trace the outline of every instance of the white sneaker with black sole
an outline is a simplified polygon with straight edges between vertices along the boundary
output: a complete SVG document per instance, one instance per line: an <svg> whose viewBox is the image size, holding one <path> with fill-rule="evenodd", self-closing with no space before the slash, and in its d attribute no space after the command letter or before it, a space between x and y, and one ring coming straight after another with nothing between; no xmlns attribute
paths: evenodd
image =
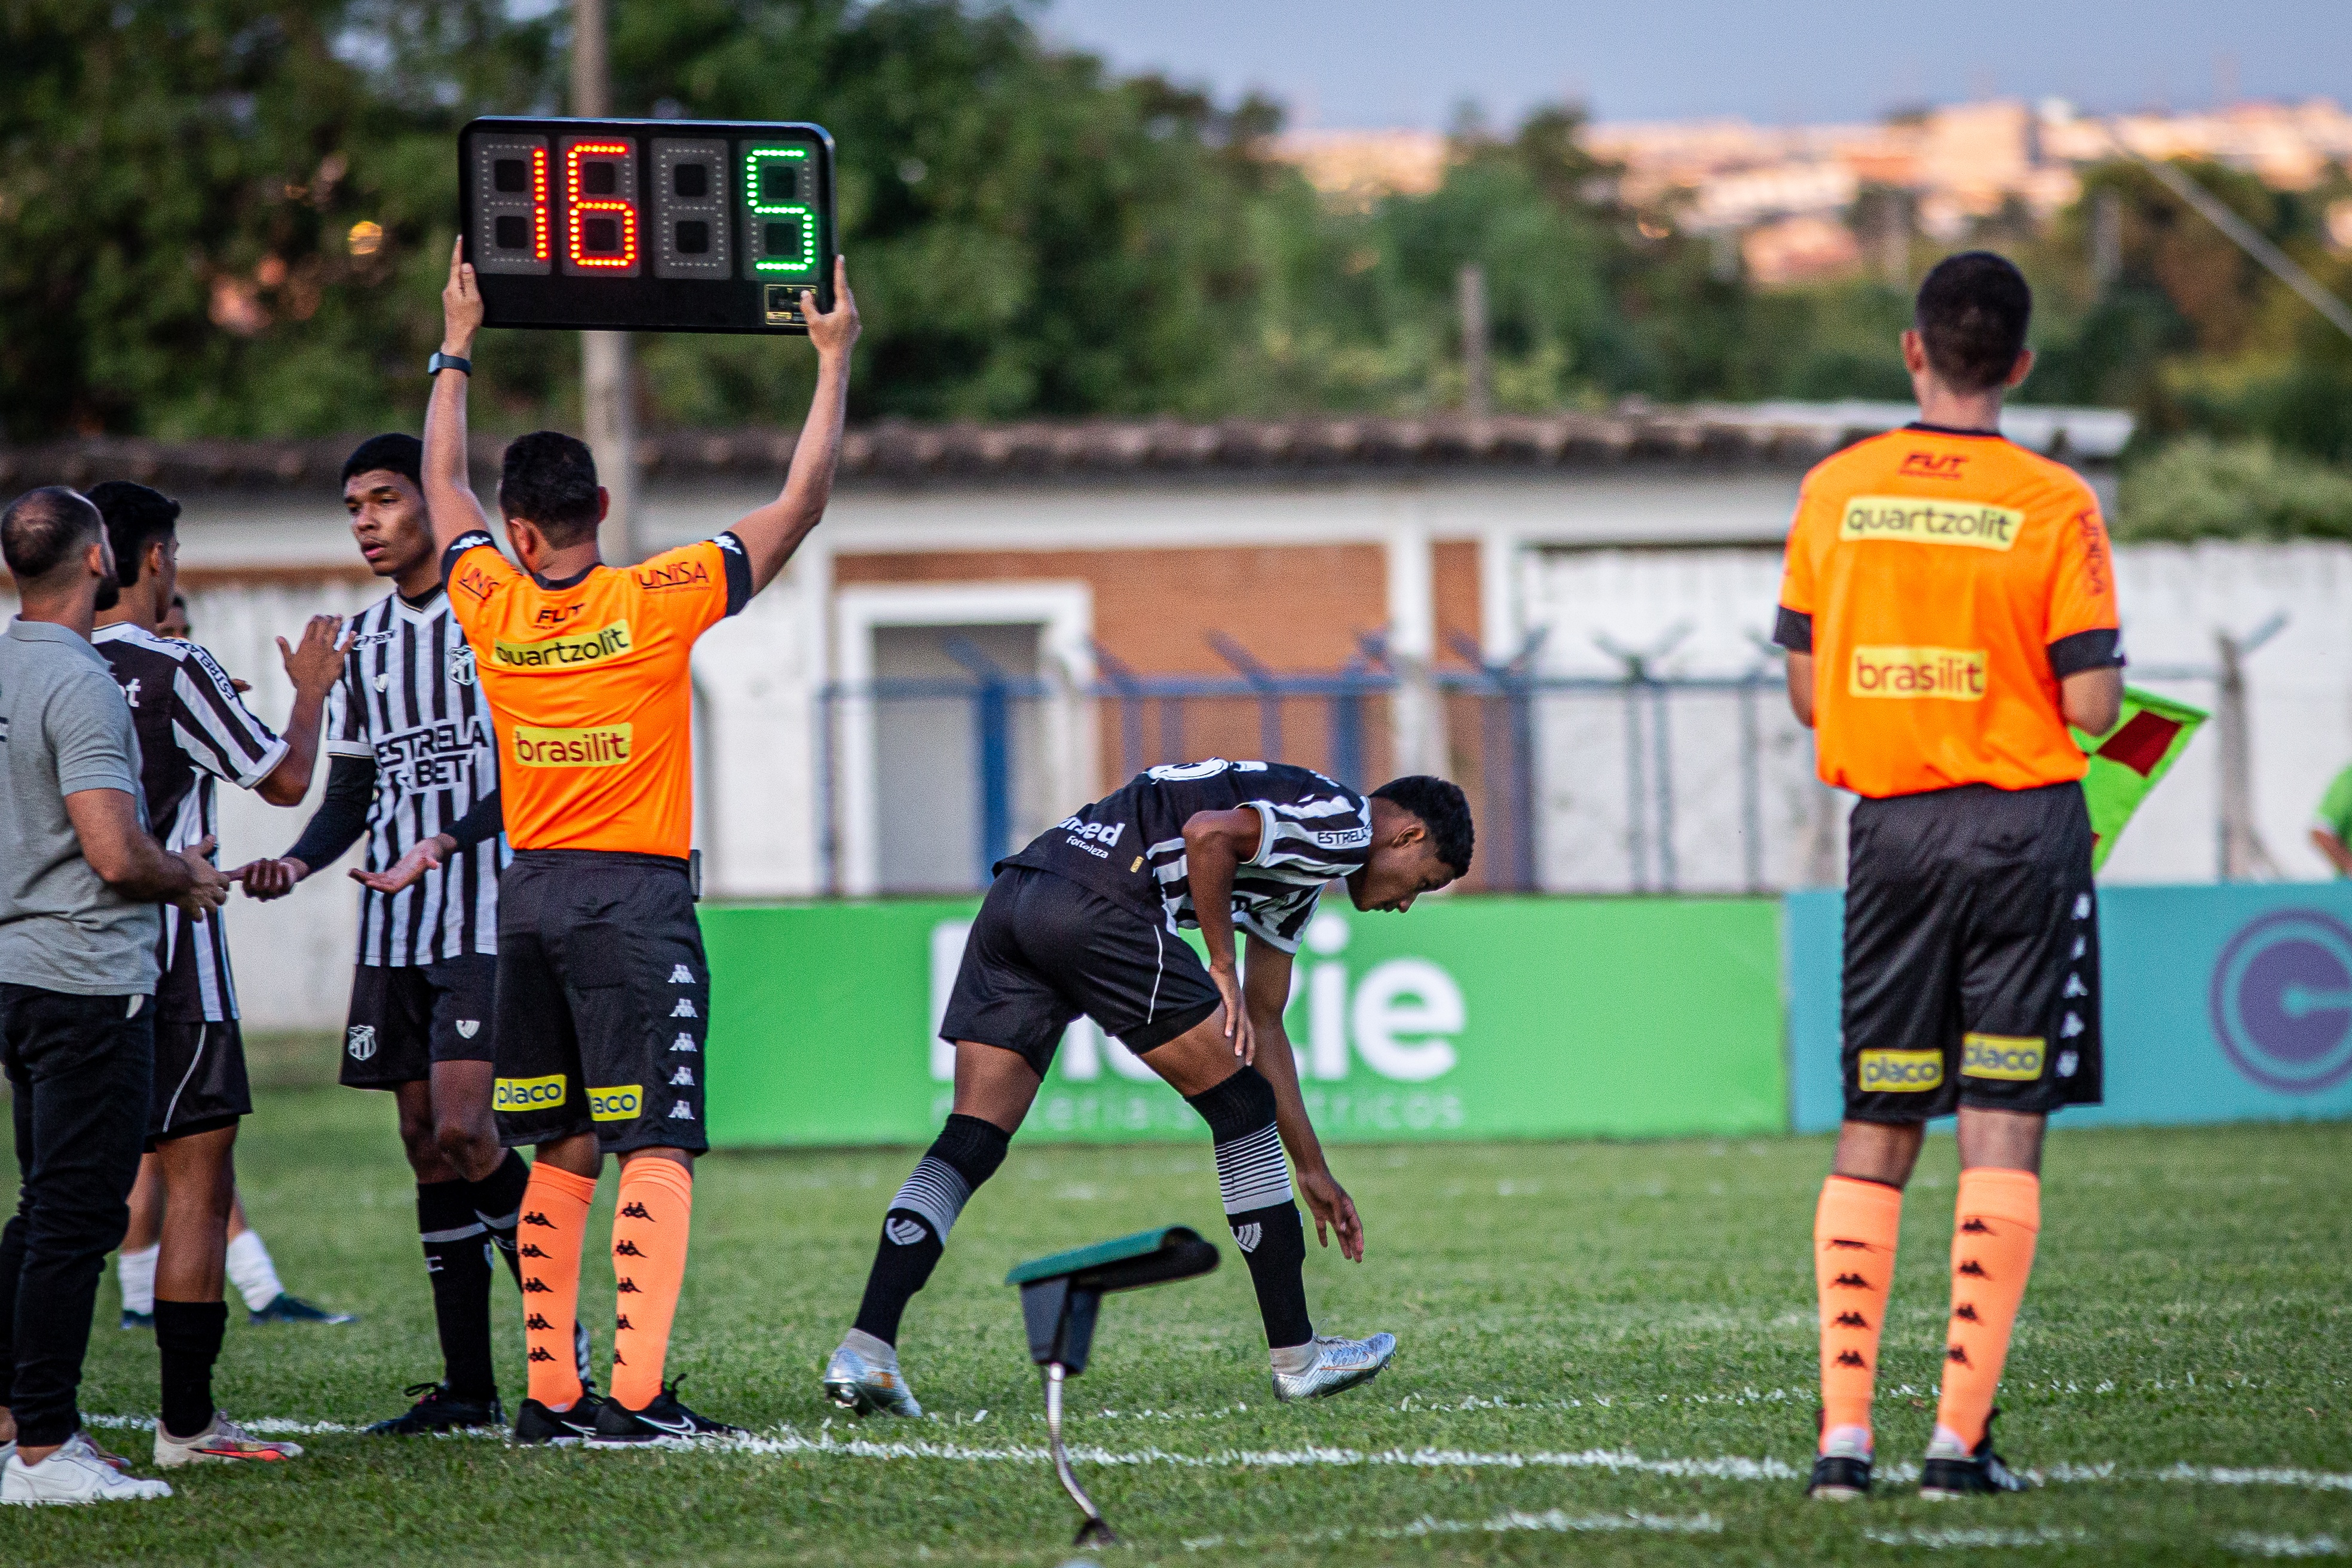
<svg viewBox="0 0 2352 1568"><path fill-rule="evenodd" d="M37 1464L26 1465L12 1446L4 1466L0 1466L0 1505L56 1505L157 1500L173 1495L168 1483L129 1477L107 1462L80 1433L77 1433L60 1448Z"/></svg>

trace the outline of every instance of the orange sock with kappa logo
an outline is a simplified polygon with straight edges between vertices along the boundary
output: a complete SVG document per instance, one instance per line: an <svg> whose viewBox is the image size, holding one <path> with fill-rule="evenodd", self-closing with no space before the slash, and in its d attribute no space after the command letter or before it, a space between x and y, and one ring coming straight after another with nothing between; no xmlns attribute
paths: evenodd
<svg viewBox="0 0 2352 1568"><path fill-rule="evenodd" d="M643 1155L623 1165L613 1233L613 1258L616 1284L616 1310L612 1396L627 1410L641 1411L660 1394L668 1341L687 1261L692 1203L692 1178L688 1167L660 1155Z"/></svg>
<svg viewBox="0 0 2352 1568"><path fill-rule="evenodd" d="M1870 1430L1875 1367L1894 1271L1903 1197L1901 1189L1878 1183L1832 1174L1825 1181L1817 1210L1814 1237L1820 1326L1823 1450L1840 1428Z"/></svg>
<svg viewBox="0 0 2352 1568"><path fill-rule="evenodd" d="M2038 1176L2027 1172L1990 1167L1962 1170L1959 1179L1952 1252L1953 1301L1937 1421L1971 1449L1982 1439L2033 1260L2040 1222Z"/></svg>
<svg viewBox="0 0 2352 1568"><path fill-rule="evenodd" d="M586 1223L597 1185L595 1179L561 1170L542 1160L532 1163L516 1231L526 1321L528 1396L558 1412L569 1408L583 1394L574 1346L579 1275Z"/></svg>

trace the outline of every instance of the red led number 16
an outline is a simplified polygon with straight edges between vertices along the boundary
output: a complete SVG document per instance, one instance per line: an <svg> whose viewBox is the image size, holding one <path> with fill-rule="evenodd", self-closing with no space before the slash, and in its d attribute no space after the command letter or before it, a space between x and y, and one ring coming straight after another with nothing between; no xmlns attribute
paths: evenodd
<svg viewBox="0 0 2352 1568"><path fill-rule="evenodd" d="M583 194L583 159L589 158L627 159L633 149L627 143L583 142L572 144L565 151L564 168L567 218L566 230L570 260L577 267L625 269L635 267L639 247L639 223L635 202L618 195ZM586 246L586 225L606 214L618 225L617 247L599 246L593 254Z"/></svg>

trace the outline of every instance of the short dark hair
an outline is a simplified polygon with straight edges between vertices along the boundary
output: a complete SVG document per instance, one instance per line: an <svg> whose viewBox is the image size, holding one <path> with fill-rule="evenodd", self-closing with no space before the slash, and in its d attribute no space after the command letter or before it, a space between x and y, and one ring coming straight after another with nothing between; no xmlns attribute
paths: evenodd
<svg viewBox="0 0 2352 1568"><path fill-rule="evenodd" d="M109 480L93 487L86 494L105 522L115 559L117 578L121 587L134 586L142 574L144 554L152 542L173 536L182 510L181 503L144 485L124 480Z"/></svg>
<svg viewBox="0 0 2352 1568"><path fill-rule="evenodd" d="M1416 816L1429 831L1436 857L1453 869L1458 877L1468 874L1474 849L1475 830L1471 812L1465 792L1452 782L1432 775L1408 775L1390 781L1374 791L1373 797L1387 800Z"/></svg>
<svg viewBox="0 0 2352 1568"><path fill-rule="evenodd" d="M51 486L34 489L16 498L0 516L0 554L21 585L44 582L103 532L103 521L96 507L85 497L68 487Z"/></svg>
<svg viewBox="0 0 2352 1568"><path fill-rule="evenodd" d="M1928 273L1916 296L1915 321L1931 369L1957 392L1982 392L2004 383L2026 344L2032 306L2032 289L2017 266L1995 253L1979 250L1949 256Z"/></svg>
<svg viewBox="0 0 2352 1568"><path fill-rule="evenodd" d="M598 482L593 454L583 442L557 431L539 431L518 437L505 450L499 497L501 512L508 518L530 521L546 532L553 545L571 545L593 535L601 521L598 505Z"/></svg>
<svg viewBox="0 0 2352 1568"><path fill-rule="evenodd" d="M362 442L350 456L343 466L341 480L344 484L358 474L382 470L400 475L421 488L422 442L416 437L398 432L376 435Z"/></svg>

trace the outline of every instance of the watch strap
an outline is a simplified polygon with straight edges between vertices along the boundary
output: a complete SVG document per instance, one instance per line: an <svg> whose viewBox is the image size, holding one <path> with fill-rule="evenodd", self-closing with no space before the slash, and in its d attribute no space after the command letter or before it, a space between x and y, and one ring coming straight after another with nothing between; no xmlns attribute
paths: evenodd
<svg viewBox="0 0 2352 1568"><path fill-rule="evenodd" d="M467 359L436 351L428 358L427 368L428 378L445 370L453 369L470 375L472 371L471 361Z"/></svg>

